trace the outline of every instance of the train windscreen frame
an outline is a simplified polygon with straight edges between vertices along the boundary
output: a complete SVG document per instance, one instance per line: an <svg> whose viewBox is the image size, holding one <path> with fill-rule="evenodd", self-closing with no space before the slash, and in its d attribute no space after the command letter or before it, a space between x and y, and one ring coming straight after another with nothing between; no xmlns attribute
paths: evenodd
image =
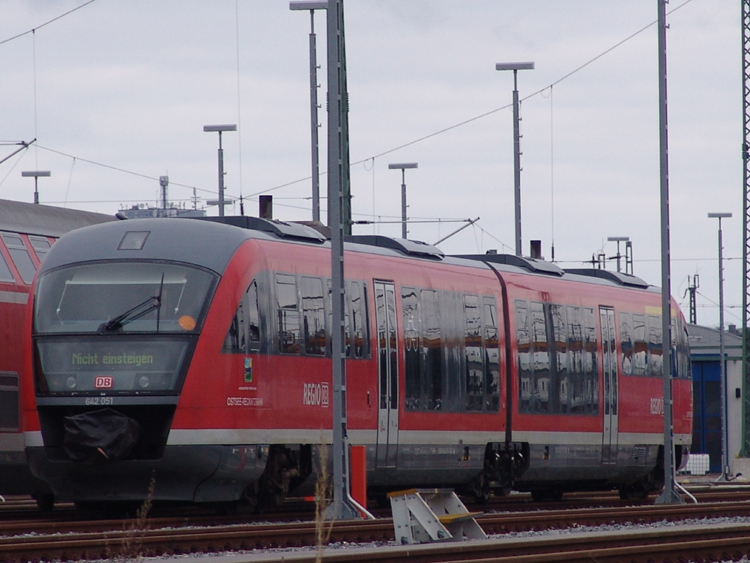
<svg viewBox="0 0 750 563"><path fill-rule="evenodd" d="M36 389L38 394L157 394L178 392L219 277L211 271L180 263L129 261L88 263L56 269L39 277L34 308L34 350Z"/></svg>
<svg viewBox="0 0 750 563"><path fill-rule="evenodd" d="M41 275L37 284L34 309L34 335L53 334L172 333L185 334L199 331L218 278L214 272L181 263L136 261L118 262L113 261L81 264L52 270Z"/></svg>

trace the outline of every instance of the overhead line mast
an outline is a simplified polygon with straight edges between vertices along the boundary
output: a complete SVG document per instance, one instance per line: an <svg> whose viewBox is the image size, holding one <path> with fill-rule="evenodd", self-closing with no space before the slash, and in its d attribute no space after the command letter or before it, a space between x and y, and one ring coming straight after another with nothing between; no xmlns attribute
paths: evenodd
<svg viewBox="0 0 750 563"><path fill-rule="evenodd" d="M743 79L743 143L742 147L743 169L743 295L742 299L743 317L742 369L743 379L743 437L741 451L743 457L750 457L750 379L748 365L750 361L747 337L750 318L750 300L748 294L750 290L749 278L750 274L748 261L750 257L750 198L749 188L750 180L750 31L750 0L741 0L742 14L742 57Z"/></svg>

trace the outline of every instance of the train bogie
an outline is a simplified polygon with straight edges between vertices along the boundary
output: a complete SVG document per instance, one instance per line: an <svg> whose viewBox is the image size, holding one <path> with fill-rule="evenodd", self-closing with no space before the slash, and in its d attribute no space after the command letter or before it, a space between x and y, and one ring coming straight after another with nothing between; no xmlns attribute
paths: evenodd
<svg viewBox="0 0 750 563"><path fill-rule="evenodd" d="M330 453L332 422L330 248L324 237L305 227L248 218L231 218L238 227L185 219L134 220L77 231L56 245L40 273L34 300L34 325L27 352L35 393L25 405L27 450L34 471L61 497L83 502L141 498L153 478L153 499L204 502L244 501L260 505L294 492L310 491ZM542 492L595 488L620 488L623 494L658 487L663 415L652 403L660 399L662 338L655 322L661 295L636 278L612 281L514 257L491 255L448 258L428 245L379 237L355 237L347 243L344 318L349 443L365 445L368 485L373 493L414 486L453 486L482 498L514 488ZM675 384L678 447L689 447L690 384L685 375L686 340L677 334L680 369ZM136 429L102 436L85 428L121 424ZM685 329L677 308L673 312L675 333Z"/></svg>

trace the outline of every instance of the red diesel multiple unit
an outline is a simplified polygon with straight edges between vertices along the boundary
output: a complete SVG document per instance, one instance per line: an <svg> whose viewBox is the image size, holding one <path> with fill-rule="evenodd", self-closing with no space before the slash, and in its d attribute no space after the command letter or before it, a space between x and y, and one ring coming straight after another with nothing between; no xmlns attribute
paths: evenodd
<svg viewBox="0 0 750 563"><path fill-rule="evenodd" d="M128 220L81 229L62 238L49 253L36 278L27 352L29 383L25 390L26 442L31 469L61 498L80 502L143 501L153 480L155 500L224 503L263 503L306 488L316 479L316 464L332 439L330 243L311 227L239 216L221 222L189 219ZM547 262L504 255L448 257L430 245L378 236L354 236L345 245L348 441L366 446L368 488L373 495L411 486L452 486L481 498L515 489L531 491L536 498L554 498L569 490L618 488L623 496L644 495L663 486L663 346L660 292L636 277L598 270L565 271ZM673 302L672 317L675 456L679 461L688 454L692 429L692 394L685 320Z"/></svg>

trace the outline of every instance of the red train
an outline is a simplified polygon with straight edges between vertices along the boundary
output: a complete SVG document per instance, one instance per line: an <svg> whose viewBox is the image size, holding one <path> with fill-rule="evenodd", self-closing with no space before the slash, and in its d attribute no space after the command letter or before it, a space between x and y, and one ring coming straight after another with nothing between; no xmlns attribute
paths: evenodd
<svg viewBox="0 0 750 563"><path fill-rule="evenodd" d="M2 352L0 356L0 495L32 494L42 508L50 508L53 501L49 487L32 475L26 462L25 447L21 418L20 389L23 384L22 374L24 362L23 356L28 295L36 272L42 260L58 237L71 230L114 219L100 214L4 200L0 200L0 345Z"/></svg>
<svg viewBox="0 0 750 563"><path fill-rule="evenodd" d="M310 486L321 447L331 443L330 246L325 237L307 226L237 216L217 222L189 219L128 220L81 229L63 237L50 252L37 277L27 351L29 382L24 394L27 452L33 473L48 484L59 498L80 502L143 501L152 482L154 500L223 503L263 503ZM448 257L430 245L378 236L353 236L346 244L346 336L349 443L366 445L368 485L371 495L412 486L451 486L482 498L514 489L531 491L536 498L555 498L570 490L619 488L622 496L643 495L662 486L663 451L661 299L659 291L635 277L598 270L563 271L552 263L503 255ZM692 429L692 392L685 322L673 303L675 456L683 461L689 449Z"/></svg>

